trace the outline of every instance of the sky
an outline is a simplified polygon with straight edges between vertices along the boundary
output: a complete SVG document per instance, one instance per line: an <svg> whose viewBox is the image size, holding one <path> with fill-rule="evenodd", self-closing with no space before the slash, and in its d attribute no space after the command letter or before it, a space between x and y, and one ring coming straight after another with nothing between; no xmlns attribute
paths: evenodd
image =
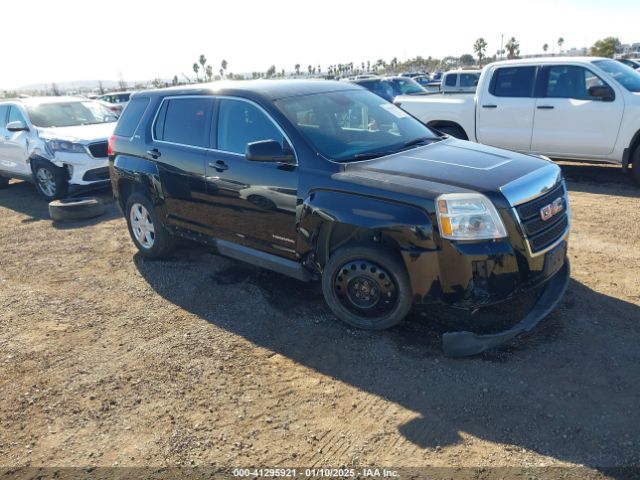
<svg viewBox="0 0 640 480"><path fill-rule="evenodd" d="M492 55L499 49L502 33L505 40L513 36L519 41L522 55L540 53L545 42L557 51L557 38L564 37L566 48L591 46L597 39L615 35L624 43L640 42L637 20L640 16L640 0L540 0L536 1L420 0L389 1L329 0L200 0L182 0L171 2L124 0L32 0L27 2L5 2L0 12L3 45L0 58L0 89L12 89L31 84L103 79L132 81L186 75L193 78L192 65L203 53L217 72L222 59L228 60L228 71L238 73L267 70L272 63L279 70L293 71L297 62L304 71L308 65L321 65L324 72L330 64L397 59L404 60L418 55L437 57L473 53L472 45L479 36L488 42L487 54Z"/></svg>

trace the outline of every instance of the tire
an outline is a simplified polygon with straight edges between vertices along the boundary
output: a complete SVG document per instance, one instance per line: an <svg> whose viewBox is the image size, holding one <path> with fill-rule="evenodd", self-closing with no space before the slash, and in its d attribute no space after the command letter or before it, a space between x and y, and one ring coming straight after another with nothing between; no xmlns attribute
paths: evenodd
<svg viewBox="0 0 640 480"><path fill-rule="evenodd" d="M63 168L57 167L48 161L39 159L32 162L32 168L36 189L40 196L49 202L61 198L65 197L68 191L68 181L66 172Z"/></svg>
<svg viewBox="0 0 640 480"><path fill-rule="evenodd" d="M125 214L130 235L139 252L146 257L151 258L162 258L168 255L175 247L175 240L166 228L160 222L155 208L147 196L139 192L135 192L127 198L125 210Z"/></svg>
<svg viewBox="0 0 640 480"><path fill-rule="evenodd" d="M367 246L348 246L340 249L333 254L325 266L322 278L322 288L325 301L336 316L351 326L363 329L376 330L387 329L401 322L410 311L412 304L412 292L407 272L399 256L388 250Z"/></svg>
<svg viewBox="0 0 640 480"><path fill-rule="evenodd" d="M458 139L468 140L468 137L464 131L460 127L452 126L445 126L434 128L438 131Z"/></svg>
<svg viewBox="0 0 640 480"><path fill-rule="evenodd" d="M89 219L102 215L105 211L105 207L96 197L84 197L82 198L76 198L55 200L49 203L49 209L50 217L55 221L68 221Z"/></svg>
<svg viewBox="0 0 640 480"><path fill-rule="evenodd" d="M635 150L633 155L633 159L631 169L631 174L634 181L640 187L640 145Z"/></svg>
<svg viewBox="0 0 640 480"><path fill-rule="evenodd" d="M8 187L9 181L11 179L4 177L0 176L0 189L4 189Z"/></svg>

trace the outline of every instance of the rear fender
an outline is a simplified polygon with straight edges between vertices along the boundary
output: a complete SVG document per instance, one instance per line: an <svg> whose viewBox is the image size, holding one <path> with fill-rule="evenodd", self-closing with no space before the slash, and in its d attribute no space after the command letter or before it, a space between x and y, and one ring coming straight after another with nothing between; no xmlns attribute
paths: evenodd
<svg viewBox="0 0 640 480"><path fill-rule="evenodd" d="M117 156L112 165L111 177L113 193L121 208L124 209L127 195L122 195L121 192L143 191L148 194L152 202L157 206L162 208L164 205L164 196L162 190L158 168L155 162L136 157L124 156Z"/></svg>
<svg viewBox="0 0 640 480"><path fill-rule="evenodd" d="M303 203L299 224L297 244L298 252L309 266L320 272L332 251L349 242L372 242L405 251L415 251L436 250L433 234L433 224L428 214L420 208L387 200L334 191L315 191L308 196Z"/></svg>

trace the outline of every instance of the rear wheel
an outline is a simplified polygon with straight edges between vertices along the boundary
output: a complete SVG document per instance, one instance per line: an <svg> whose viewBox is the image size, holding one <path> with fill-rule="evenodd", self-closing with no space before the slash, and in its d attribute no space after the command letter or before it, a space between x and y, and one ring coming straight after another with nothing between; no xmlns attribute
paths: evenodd
<svg viewBox="0 0 640 480"><path fill-rule="evenodd" d="M377 330L389 328L403 320L411 308L412 303L410 282L403 263L393 252L369 246L353 246L341 248L334 253L325 266L322 278L323 294L328 305L336 316L348 324L358 328Z"/></svg>
<svg viewBox="0 0 640 480"><path fill-rule="evenodd" d="M33 164L33 173L37 192L47 201L51 201L66 196L68 189L68 182L65 170L45 160L36 160Z"/></svg>
<svg viewBox="0 0 640 480"><path fill-rule="evenodd" d="M125 211L129 232L134 243L140 252L145 256L151 258L160 258L165 256L171 252L175 245L174 239L164 226L160 223L154 207L151 201L143 194L137 192L132 194L127 200Z"/></svg>

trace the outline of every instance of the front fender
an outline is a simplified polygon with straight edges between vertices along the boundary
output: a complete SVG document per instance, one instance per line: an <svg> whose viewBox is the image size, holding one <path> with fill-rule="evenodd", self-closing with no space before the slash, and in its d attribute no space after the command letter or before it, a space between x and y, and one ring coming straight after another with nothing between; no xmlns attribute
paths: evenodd
<svg viewBox="0 0 640 480"><path fill-rule="evenodd" d="M359 240L367 240L385 243L405 251L418 250L436 250L433 235L433 224L429 215L423 209L410 205L351 193L324 190L313 192L304 200L298 226L298 251L303 258L312 257L317 268L321 269L333 248L347 240L345 233L357 235Z"/></svg>

